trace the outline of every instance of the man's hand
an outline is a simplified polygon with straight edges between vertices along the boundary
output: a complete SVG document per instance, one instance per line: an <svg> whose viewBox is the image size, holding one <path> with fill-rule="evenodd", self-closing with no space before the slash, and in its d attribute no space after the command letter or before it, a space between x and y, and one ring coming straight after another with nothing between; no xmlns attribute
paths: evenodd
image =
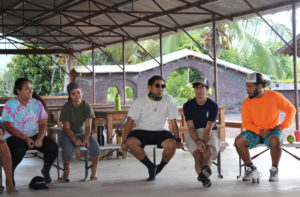
<svg viewBox="0 0 300 197"><path fill-rule="evenodd" d="M176 142L176 148L178 149L182 149L183 147L183 143L179 142Z"/></svg>
<svg viewBox="0 0 300 197"><path fill-rule="evenodd" d="M197 146L200 152L205 152L206 150L206 146L203 142L199 141L197 141Z"/></svg>
<svg viewBox="0 0 300 197"><path fill-rule="evenodd" d="M37 138L34 142L34 146L37 147L41 147L42 145L42 141L44 140Z"/></svg>
<svg viewBox="0 0 300 197"><path fill-rule="evenodd" d="M261 129L260 131L260 135L263 139L267 138L270 133L270 131L265 129Z"/></svg>
<svg viewBox="0 0 300 197"><path fill-rule="evenodd" d="M74 142L76 146L82 146L83 144L81 140L76 137L75 141Z"/></svg>
<svg viewBox="0 0 300 197"><path fill-rule="evenodd" d="M283 129L281 125L280 124L276 126L272 129L282 131Z"/></svg>
<svg viewBox="0 0 300 197"><path fill-rule="evenodd" d="M122 150L126 150L127 148L127 146L126 141L123 141L121 145Z"/></svg>
<svg viewBox="0 0 300 197"><path fill-rule="evenodd" d="M86 147L89 147L90 145L89 137L86 138L85 136L82 142L82 145Z"/></svg>
<svg viewBox="0 0 300 197"><path fill-rule="evenodd" d="M26 138L26 142L28 149L30 149L34 148L35 144L33 140L30 138Z"/></svg>

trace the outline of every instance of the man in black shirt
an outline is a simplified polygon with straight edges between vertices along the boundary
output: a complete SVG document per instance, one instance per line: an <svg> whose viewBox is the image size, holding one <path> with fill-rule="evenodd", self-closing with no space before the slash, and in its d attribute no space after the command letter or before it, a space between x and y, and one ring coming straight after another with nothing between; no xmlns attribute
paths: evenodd
<svg viewBox="0 0 300 197"><path fill-rule="evenodd" d="M212 159L216 159L218 153L220 149L220 145L218 137L217 128L215 125L215 121L218 113L218 104L214 102L214 101L207 97L207 93L209 89L209 86L207 78L203 76L197 78L193 85L195 93L196 98L193 99L185 103L183 107L185 118L186 119L189 133L187 134L186 139L187 145L189 149L195 160L195 169L198 175L197 179L203 183L203 186L207 187L211 186L211 182L209 178L211 171L210 167L212 162Z"/></svg>

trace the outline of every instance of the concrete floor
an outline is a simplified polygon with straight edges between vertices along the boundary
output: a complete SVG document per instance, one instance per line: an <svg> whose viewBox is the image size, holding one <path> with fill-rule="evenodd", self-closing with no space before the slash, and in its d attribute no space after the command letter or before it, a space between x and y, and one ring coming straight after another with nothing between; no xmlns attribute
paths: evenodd
<svg viewBox="0 0 300 197"><path fill-rule="evenodd" d="M84 182L80 181L83 177L84 173L84 162L75 160L72 162L71 183L64 183L57 181L57 174L55 169L51 169L51 174L54 181L49 186L48 190L33 191L28 188L28 184L32 177L39 175L42 164L41 160L34 158L24 159L16 171L16 175L15 179L20 196L41 196L45 197L62 196L86 196L90 197L95 196L108 196L112 197L116 196L125 197L143 196L147 197L160 196L167 196L178 197L186 196L190 197L197 196L203 196L207 197L214 196L228 196L232 197L239 196L247 197L258 196L271 197L288 196L299 196L300 190L300 162L283 152L282 159L280 165L279 182L273 183L268 182L270 164L271 166L269 151L254 161L262 175L260 184L253 184L249 182L244 182L236 178L238 171L238 158L234 148L229 146L222 154L222 166L224 179L217 178L216 166L213 167L212 184L211 188L203 188L201 183L196 180L196 175L193 165L193 158L189 153L179 149L172 160L166 167L162 173L158 175L155 181L151 182L144 181L148 175L145 167L129 154L126 160L119 159L101 160L98 173L99 181L88 181ZM157 150L157 161L160 161L161 155L161 151ZM291 151L300 155L299 149L290 149ZM149 148L146 153L152 158L152 152ZM4 190L0 196L9 196ZM250 153L256 152L259 148Z"/></svg>

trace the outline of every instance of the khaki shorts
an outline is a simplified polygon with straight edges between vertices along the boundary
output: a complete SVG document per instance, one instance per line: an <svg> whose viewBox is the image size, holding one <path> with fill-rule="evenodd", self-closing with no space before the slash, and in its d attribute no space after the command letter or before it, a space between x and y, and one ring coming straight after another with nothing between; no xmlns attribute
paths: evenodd
<svg viewBox="0 0 300 197"><path fill-rule="evenodd" d="M218 131L216 130L212 130L211 132L211 136L208 142L207 141L207 145L213 146L215 149L215 150L212 154L212 159L214 160L216 159L218 154L220 150L220 142L218 136ZM194 150L195 152L198 148L198 147L196 143L191 137L189 133L187 133L186 138L187 147L193 156ZM203 137L205 128L198 128L200 129L196 129L198 136L202 141L203 139Z"/></svg>

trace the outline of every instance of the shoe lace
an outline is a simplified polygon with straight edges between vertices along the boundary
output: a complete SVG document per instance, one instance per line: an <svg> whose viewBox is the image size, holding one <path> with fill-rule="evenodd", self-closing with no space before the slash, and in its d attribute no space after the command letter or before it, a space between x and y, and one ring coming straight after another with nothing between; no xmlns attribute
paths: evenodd
<svg viewBox="0 0 300 197"><path fill-rule="evenodd" d="M278 170L275 168L271 168L270 171L270 176L272 177L276 177L278 174Z"/></svg>
<svg viewBox="0 0 300 197"><path fill-rule="evenodd" d="M253 170L251 168L247 167L246 171L245 169L245 173L244 177L247 177L252 176Z"/></svg>

